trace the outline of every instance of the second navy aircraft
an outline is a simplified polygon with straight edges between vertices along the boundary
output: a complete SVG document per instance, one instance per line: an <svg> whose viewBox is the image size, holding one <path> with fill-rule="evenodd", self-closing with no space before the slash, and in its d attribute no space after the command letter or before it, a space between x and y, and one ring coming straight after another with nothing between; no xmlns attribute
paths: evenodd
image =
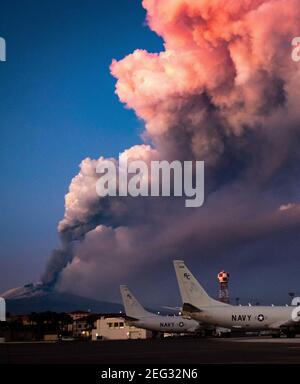
<svg viewBox="0 0 300 384"><path fill-rule="evenodd" d="M282 306L235 306L217 301L210 297L186 266L184 262L176 260L174 265L183 305L183 314L200 322L203 327L223 327L231 330L235 329L250 330L269 330L275 338L283 332L288 337L295 337L296 333L300 330L299 326L300 314L300 307Z"/></svg>
<svg viewBox="0 0 300 384"><path fill-rule="evenodd" d="M143 308L143 307L137 300L129 290L126 285L121 285L120 288L124 306L126 315L128 319L127 321L128 323L137 327L157 332L176 333L182 333L195 332L199 327L199 323L192 319L183 318L182 316L168 315L170 316L164 316L149 312Z"/></svg>

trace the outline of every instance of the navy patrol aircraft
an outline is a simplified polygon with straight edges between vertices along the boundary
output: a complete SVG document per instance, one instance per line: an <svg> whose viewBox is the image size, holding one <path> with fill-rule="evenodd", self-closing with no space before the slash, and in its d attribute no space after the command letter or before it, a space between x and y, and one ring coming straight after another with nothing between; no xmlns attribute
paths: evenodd
<svg viewBox="0 0 300 384"><path fill-rule="evenodd" d="M175 260L174 265L183 305L183 315L188 316L202 323L203 327L208 326L223 327L228 329L253 330L270 330L273 337L279 337L282 332L288 337L295 337L297 331L300 331L300 307L289 307L245 306L234 306L217 301L210 297L186 266L184 262Z"/></svg>
<svg viewBox="0 0 300 384"><path fill-rule="evenodd" d="M181 316L177 316L173 315L169 316L163 316L159 315L146 311L129 290L126 285L121 285L120 288L124 306L126 315L129 319L128 321L131 325L149 330L156 332L177 333L182 333L195 332L199 327L199 323L192 319L186 319Z"/></svg>

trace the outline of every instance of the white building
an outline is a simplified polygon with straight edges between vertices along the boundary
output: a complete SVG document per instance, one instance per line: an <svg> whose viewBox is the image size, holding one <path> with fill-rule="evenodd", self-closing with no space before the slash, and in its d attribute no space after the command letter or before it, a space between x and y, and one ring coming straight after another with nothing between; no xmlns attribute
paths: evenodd
<svg viewBox="0 0 300 384"><path fill-rule="evenodd" d="M102 317L95 322L95 329L92 330L92 341L101 340L118 340L141 339L145 339L153 337L151 331L127 325L123 317L110 317L106 318Z"/></svg>
<svg viewBox="0 0 300 384"><path fill-rule="evenodd" d="M67 331L71 333L73 337L89 337L90 335L90 326L86 318L87 317L85 317L74 320L72 324L68 324L67 329Z"/></svg>

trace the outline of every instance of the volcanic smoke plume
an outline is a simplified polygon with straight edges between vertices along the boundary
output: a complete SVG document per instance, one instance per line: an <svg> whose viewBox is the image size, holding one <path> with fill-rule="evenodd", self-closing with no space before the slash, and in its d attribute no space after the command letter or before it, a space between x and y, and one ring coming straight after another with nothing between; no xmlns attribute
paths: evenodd
<svg viewBox="0 0 300 384"><path fill-rule="evenodd" d="M257 262L279 266L287 261L291 269L296 267L295 250L299 251L298 233L300 221L298 198L299 186L300 102L300 65L291 60L291 40L300 33L300 11L297 0L144 0L142 4L147 12L147 23L164 41L164 51L157 53L137 50L120 61L112 61L111 73L117 79L116 92L121 102L133 110L146 126L142 137L151 145L138 145L123 152L122 156L132 159L204 160L206 164L206 204L200 209L184 209L182 202L172 199L122 198L100 199L96 194L95 184L97 180L95 169L98 160L86 159L81 163L79 174L73 179L65 199L65 215L58 228L63 242L62 250L55 251L44 274L43 281L48 284L55 284L58 289L71 290L85 294L91 294L111 288L114 296L119 283L129 283L143 278L146 270L159 272L161 279L170 268L169 260L184 257L200 264L204 268L217 260L226 260L227 265L240 264L249 267Z"/></svg>

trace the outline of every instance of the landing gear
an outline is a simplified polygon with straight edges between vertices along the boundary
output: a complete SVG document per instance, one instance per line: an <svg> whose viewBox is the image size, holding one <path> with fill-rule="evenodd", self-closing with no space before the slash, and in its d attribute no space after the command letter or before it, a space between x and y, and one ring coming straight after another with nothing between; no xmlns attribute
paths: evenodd
<svg viewBox="0 0 300 384"><path fill-rule="evenodd" d="M218 326L217 325L214 331L214 335L217 337L222 338L227 338L231 336L231 329L226 328Z"/></svg>
<svg viewBox="0 0 300 384"><path fill-rule="evenodd" d="M224 328L217 328L214 333L215 338L216 337L223 338L230 338L231 336L231 331Z"/></svg>
<svg viewBox="0 0 300 384"><path fill-rule="evenodd" d="M160 340L163 339L163 334L162 332L154 331L152 333L152 339L156 339Z"/></svg>
<svg viewBox="0 0 300 384"><path fill-rule="evenodd" d="M280 338L280 333L273 333L272 336L272 338Z"/></svg>
<svg viewBox="0 0 300 384"><path fill-rule="evenodd" d="M286 331L286 337L289 338L295 338L296 334L295 331L291 330L287 330L289 331Z"/></svg>
<svg viewBox="0 0 300 384"><path fill-rule="evenodd" d="M207 329L205 330L203 330L202 335L203 338L210 337L214 336L213 335L213 330Z"/></svg>

